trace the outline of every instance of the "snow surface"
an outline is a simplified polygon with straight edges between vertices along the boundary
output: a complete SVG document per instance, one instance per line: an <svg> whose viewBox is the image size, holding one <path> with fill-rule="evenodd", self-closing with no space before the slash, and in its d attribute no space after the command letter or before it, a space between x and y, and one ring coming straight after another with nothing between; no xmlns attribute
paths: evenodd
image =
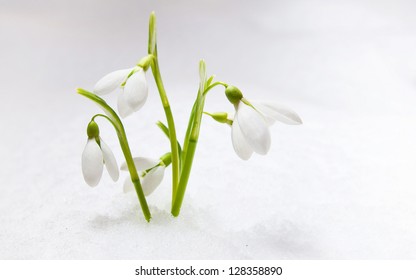
<svg viewBox="0 0 416 280"><path fill-rule="evenodd" d="M416 51L416 1L363 0L343 1L304 0L292 1L223 1L215 0L193 1L46 1L9 1L0 3L0 78L2 138L0 148L0 259L412 259L416 257ZM74 93L77 86L91 89L96 81L110 71L130 66L146 53L147 17L152 9L157 12L161 67L180 135L183 138L188 114L198 86L198 59L205 58L209 73L215 73L218 79L237 85L248 98L277 100L297 111L304 121L303 126L273 125L272 130L272 148L267 156L255 156L245 163L235 155L231 144L230 129L205 117L193 171L180 217L172 218L170 214L170 175L148 200L153 216L151 223L144 222L135 194L122 194L123 177L115 184L105 172L99 186L90 189L83 181L80 164L81 154L86 142L86 126L92 114L100 112L94 104ZM157 157L167 151L169 143L153 123L165 118L150 74L150 95L145 108L125 121L134 155ZM101 120L102 137L115 153L120 165L122 157L114 132L108 124ZM207 100L207 111L232 110L219 88ZM114 94L107 99L115 106L116 98Z"/></svg>

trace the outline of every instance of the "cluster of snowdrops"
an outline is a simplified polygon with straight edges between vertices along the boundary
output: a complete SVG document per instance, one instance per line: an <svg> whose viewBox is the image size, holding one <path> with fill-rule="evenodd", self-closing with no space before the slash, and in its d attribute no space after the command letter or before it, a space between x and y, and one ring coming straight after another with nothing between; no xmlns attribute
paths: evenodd
<svg viewBox="0 0 416 280"><path fill-rule="evenodd" d="M95 102L105 113L93 116L87 127L88 140L82 155L82 170L84 178L87 184L93 187L99 183L105 166L109 174L114 181L119 180L119 167L117 161L112 152L100 136L100 131L96 119L103 118L112 124L117 134L124 157L124 163L121 164L120 169L129 173L125 180L123 188L125 192L136 191L145 219L150 222L151 216L146 199L158 186L162 181L167 167L172 165L172 207L171 211L173 216L179 215L191 170L198 141L202 118L204 114L209 116L216 121L229 126L234 150L241 159L248 160L254 153L265 155L269 151L271 143L269 128L276 120L291 125L302 124L301 119L294 111L282 105L269 101L259 101L247 99L238 88L221 81L214 81L214 76L207 77L205 61L201 60L199 66L200 81L198 91L189 119L184 141L180 143L176 136L175 122L160 72L157 51L155 14L151 13L149 23L149 30L148 53L133 67L115 71L106 75L97 82L92 92L79 88L77 92ZM170 140L170 151L159 157L152 158L140 157L132 157L126 133L121 119L129 116L140 110L145 105L148 94L148 87L146 74L150 69L157 87L165 114L167 125L159 121L158 126ZM225 96L234 107L234 112L220 112L210 113L204 111L205 98L210 90L221 85L225 90ZM117 103L117 112L100 97L113 93L118 94Z"/></svg>

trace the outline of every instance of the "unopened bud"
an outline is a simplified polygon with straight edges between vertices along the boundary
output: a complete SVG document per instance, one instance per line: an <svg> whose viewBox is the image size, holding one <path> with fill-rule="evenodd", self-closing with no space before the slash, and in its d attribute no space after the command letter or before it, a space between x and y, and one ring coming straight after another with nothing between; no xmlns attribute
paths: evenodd
<svg viewBox="0 0 416 280"><path fill-rule="evenodd" d="M228 114L225 112L219 112L211 114L211 117L215 120L222 123L226 123L227 121Z"/></svg>
<svg viewBox="0 0 416 280"><path fill-rule="evenodd" d="M222 123L226 123L227 124L232 125L232 120L228 119L228 113L224 112L220 112L212 113L204 112L205 114L210 116L215 120L218 122Z"/></svg>

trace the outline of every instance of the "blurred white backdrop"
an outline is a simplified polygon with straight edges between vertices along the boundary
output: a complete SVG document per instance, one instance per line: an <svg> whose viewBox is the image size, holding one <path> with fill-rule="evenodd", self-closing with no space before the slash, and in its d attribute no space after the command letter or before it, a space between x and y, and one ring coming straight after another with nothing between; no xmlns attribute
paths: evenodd
<svg viewBox="0 0 416 280"><path fill-rule="evenodd" d="M0 1L0 120L2 129L0 175L0 259L85 259L94 258L107 259L128 258L151 259L257 258L312 259L407 259L416 257L416 147L416 30L416 1L328 1L321 0L271 1L207 1L114 1L50 1ZM179 131L179 136L183 136L188 114L198 86L198 60L206 59L209 74L216 74L218 79L237 85L248 98L277 100L298 111L305 125L293 127L278 125L272 127L272 149L266 157L256 155L248 162L239 161L232 148L229 129L205 118L193 171L181 215L178 219L171 218L169 212L169 177L149 199L154 218L149 225L142 220L136 197L122 194L122 179L114 184L105 173L99 186L91 189L83 181L79 159L86 141L85 128L91 116L99 111L92 103L75 94L76 86L91 89L96 81L108 72L130 66L147 53L147 16L154 10L158 19L158 40L161 69ZM167 150L169 144L153 123L164 116L154 84L149 73L150 97L142 111L125 120L134 155L159 156ZM207 102L207 111L232 110L221 90L216 90ZM122 155L110 126L100 122L103 137L113 149L121 164ZM116 104L114 95L108 103Z"/></svg>

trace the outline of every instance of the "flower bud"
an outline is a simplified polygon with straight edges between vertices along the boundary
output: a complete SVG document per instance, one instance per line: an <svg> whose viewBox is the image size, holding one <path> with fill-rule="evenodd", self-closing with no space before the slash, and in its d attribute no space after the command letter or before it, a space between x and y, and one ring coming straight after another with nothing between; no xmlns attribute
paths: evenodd
<svg viewBox="0 0 416 280"><path fill-rule="evenodd" d="M200 82L199 90L201 94L203 94L205 90L205 85L207 77L206 70L206 65L204 60L200 60L199 68Z"/></svg>
<svg viewBox="0 0 416 280"><path fill-rule="evenodd" d="M221 123L226 123L228 119L227 120L228 114L225 112L219 112L215 113L212 113L210 116L215 120Z"/></svg>
<svg viewBox="0 0 416 280"><path fill-rule="evenodd" d="M204 112L204 114L208 115L214 119L214 120L218 122L227 124L232 125L233 121L230 119L228 119L228 113L224 112L220 112L212 113Z"/></svg>
<svg viewBox="0 0 416 280"><path fill-rule="evenodd" d="M239 101L243 98L243 94L241 92L237 87L233 86L227 86L227 87L225 91L226 96L230 102L234 105L238 104Z"/></svg>
<svg viewBox="0 0 416 280"><path fill-rule="evenodd" d="M99 136L99 128L97 124L94 120L91 120L89 124L88 123L87 132L88 138L98 138Z"/></svg>
<svg viewBox="0 0 416 280"><path fill-rule="evenodd" d="M154 12L153 11L150 15L149 22L149 34L148 53L150 54L154 54L156 49L156 17Z"/></svg>

